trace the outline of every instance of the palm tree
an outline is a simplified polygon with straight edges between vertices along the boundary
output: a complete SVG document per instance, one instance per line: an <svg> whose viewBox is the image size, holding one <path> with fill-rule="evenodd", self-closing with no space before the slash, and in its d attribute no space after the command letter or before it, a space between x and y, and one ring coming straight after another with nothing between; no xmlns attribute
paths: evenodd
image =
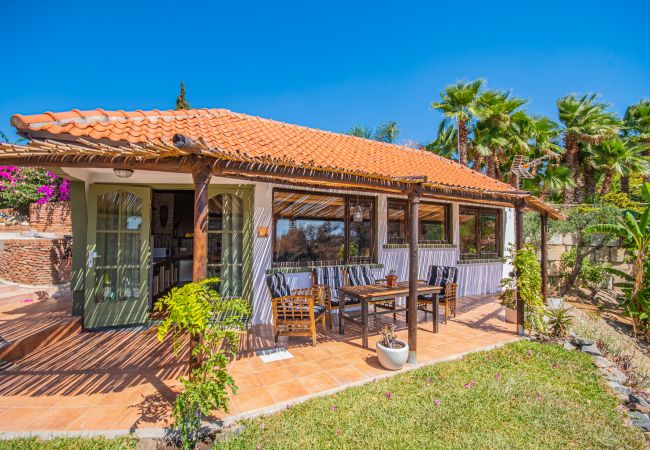
<svg viewBox="0 0 650 450"><path fill-rule="evenodd" d="M596 102L596 94L587 94L578 98L575 94L571 94L557 100L557 104L559 112L559 118L563 125L564 153L564 164L572 171L572 175L576 181L581 174L579 165L580 143L597 144L612 137L618 132L620 123L613 112L608 111L609 104ZM575 195L577 190L580 195L579 189L568 187L563 193L563 203L577 202L581 200L579 195Z"/></svg>
<svg viewBox="0 0 650 450"><path fill-rule="evenodd" d="M435 109L442 111L445 116L451 119L455 119L457 123L458 135L457 143L459 164L468 165L468 123L478 116L478 106L477 104L484 81L479 79L471 82L460 81L455 84L446 87L444 93L440 93L441 101L437 102L432 102L431 106Z"/></svg>
<svg viewBox="0 0 650 450"><path fill-rule="evenodd" d="M378 141L389 143L393 143L399 138L400 130L397 121L388 121L380 125L379 125L375 131L374 139Z"/></svg>
<svg viewBox="0 0 650 450"><path fill-rule="evenodd" d="M363 125L356 125L346 132L346 134L362 138L368 139L372 139L372 137L373 133L371 129Z"/></svg>
<svg viewBox="0 0 650 450"><path fill-rule="evenodd" d="M362 138L374 140L389 143L394 143L398 139L400 132L398 124L396 121L387 121L377 127L374 131L365 125L356 125L346 132L346 134Z"/></svg>
<svg viewBox="0 0 650 450"><path fill-rule="evenodd" d="M480 95L478 102L480 120L476 124L474 130L474 159L478 161L484 161L487 175L491 177L503 180L505 173L500 167L509 164L514 154L527 154L529 150L527 138L521 133L520 121L527 120L528 116L522 111L518 109L525 104L527 100L511 96L510 92L489 90Z"/></svg>
<svg viewBox="0 0 650 450"><path fill-rule="evenodd" d="M631 141L625 141L620 138L614 138L596 146L593 152L594 156L594 165L603 172L600 195L604 195L610 191L613 177L616 173L622 176L629 176L629 174L639 172L643 173L650 169L650 159L644 154L646 149L641 145L632 143Z"/></svg>
<svg viewBox="0 0 650 450"><path fill-rule="evenodd" d="M650 100L642 100L628 107L623 118L624 124L623 135L628 138L633 142L638 144L645 145L646 149L645 155L650 156ZM621 179L621 190L625 192L629 192L629 177L624 175ZM646 182L650 183L650 173L646 173L644 177Z"/></svg>
<svg viewBox="0 0 650 450"><path fill-rule="evenodd" d="M457 132L454 126L448 124L448 120L444 120L440 123L436 139L425 146L427 150L449 159L457 158Z"/></svg>

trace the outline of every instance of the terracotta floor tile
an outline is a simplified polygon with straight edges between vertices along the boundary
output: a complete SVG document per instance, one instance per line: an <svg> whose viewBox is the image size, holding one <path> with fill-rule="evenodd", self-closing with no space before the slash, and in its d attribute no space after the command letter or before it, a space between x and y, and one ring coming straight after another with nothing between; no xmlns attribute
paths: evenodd
<svg viewBox="0 0 650 450"><path fill-rule="evenodd" d="M262 386L262 382L259 377L257 373L253 373L251 374L244 375L233 377L235 378L235 382L239 390L239 391L243 391L253 389Z"/></svg>
<svg viewBox="0 0 650 450"><path fill-rule="evenodd" d="M328 374L340 385L344 385L356 382L365 379L370 378L358 369L352 366L348 366L328 371Z"/></svg>
<svg viewBox="0 0 650 450"><path fill-rule="evenodd" d="M277 403L292 400L303 396L308 395L308 391L296 380L292 380L290 381L266 386L266 388L275 403Z"/></svg>
<svg viewBox="0 0 650 450"><path fill-rule="evenodd" d="M259 388L250 390L239 393L234 397L234 401L240 411L250 411L272 405L275 402L265 387Z"/></svg>
<svg viewBox="0 0 650 450"><path fill-rule="evenodd" d="M264 370L257 373L263 385L266 386L286 381L287 380L293 378L292 372L289 368L285 366L281 366L268 370Z"/></svg>
<svg viewBox="0 0 650 450"><path fill-rule="evenodd" d="M293 377L297 378L300 377L315 375L315 374L323 372L324 369L316 363L311 361L307 361L301 363L288 366L287 367L290 371Z"/></svg>
<svg viewBox="0 0 650 450"><path fill-rule="evenodd" d="M344 367L348 365L349 361L344 360L339 358L335 356L329 356L316 360L315 363L319 366L325 371L328 372L332 370Z"/></svg>
<svg viewBox="0 0 650 450"><path fill-rule="evenodd" d="M315 375L299 378L297 380L305 389L310 394L334 388L339 385L329 374L325 373L320 373Z"/></svg>

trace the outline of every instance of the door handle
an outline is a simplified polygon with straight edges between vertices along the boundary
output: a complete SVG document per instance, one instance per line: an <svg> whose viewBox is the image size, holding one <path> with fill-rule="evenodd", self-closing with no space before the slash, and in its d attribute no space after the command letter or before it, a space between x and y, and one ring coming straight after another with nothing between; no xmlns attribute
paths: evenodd
<svg viewBox="0 0 650 450"><path fill-rule="evenodd" d="M94 260L101 256L96 251L92 251L88 253L87 262L87 266L88 268L92 268L94 265Z"/></svg>

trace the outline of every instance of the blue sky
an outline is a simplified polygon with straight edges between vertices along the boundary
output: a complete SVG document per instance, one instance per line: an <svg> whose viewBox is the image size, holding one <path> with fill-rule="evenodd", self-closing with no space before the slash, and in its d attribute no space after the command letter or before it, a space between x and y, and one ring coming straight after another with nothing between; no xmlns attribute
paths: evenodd
<svg viewBox="0 0 650 450"><path fill-rule="evenodd" d="M650 97L650 38L648 32L649 1L476 2L343 2L333 1L267 2L149 2L48 2L4 0L0 22L0 46L3 62L0 71L0 130L10 132L9 117L14 113L26 114L74 109L172 109L181 79L185 81L192 107L217 107L334 131L344 131L358 123L373 126L390 119L399 121L402 138L425 142L434 137L441 116L428 106L445 86L459 79L486 78L491 87L512 90L514 94L530 99L528 111L555 117L555 99L568 93L598 92L622 114L628 104Z"/></svg>

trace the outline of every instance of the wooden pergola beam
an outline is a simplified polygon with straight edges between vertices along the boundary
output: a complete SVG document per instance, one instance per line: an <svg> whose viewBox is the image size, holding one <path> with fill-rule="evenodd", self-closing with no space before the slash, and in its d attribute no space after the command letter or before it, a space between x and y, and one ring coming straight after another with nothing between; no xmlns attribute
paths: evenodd
<svg viewBox="0 0 650 450"><path fill-rule="evenodd" d="M548 213L540 213L541 225L540 235L541 257L541 266L542 294L545 302L547 300L548 288L548 266L547 247Z"/></svg>

